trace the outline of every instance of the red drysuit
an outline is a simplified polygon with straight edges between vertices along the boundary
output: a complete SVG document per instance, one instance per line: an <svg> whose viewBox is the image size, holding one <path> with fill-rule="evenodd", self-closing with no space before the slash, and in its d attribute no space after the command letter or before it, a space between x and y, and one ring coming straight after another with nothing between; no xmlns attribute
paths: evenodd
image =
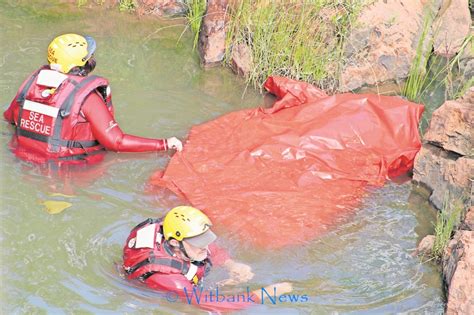
<svg viewBox="0 0 474 315"><path fill-rule="evenodd" d="M124 134L115 120L108 80L98 76L82 76L58 73L46 66L34 72L22 85L9 107L4 113L5 119L16 126L16 139L12 142L19 153L26 153L31 152L44 157L47 160L57 159L62 160L87 160L104 149L115 151L130 152L159 151L167 149L166 139L151 139Z"/></svg>
<svg viewBox="0 0 474 315"><path fill-rule="evenodd" d="M186 261L175 255L173 250L163 236L161 219L148 219L135 227L128 237L123 250L123 267L129 279L138 279L152 289L167 292L167 298L172 300L179 299L207 310L218 311L228 311L242 309L259 302L258 298L255 294L251 300L243 299L231 302L226 299L223 293L218 301L216 295L217 290L210 291L202 290L203 280L210 270L212 266L221 265L230 258L227 252L213 244L209 246L208 258L201 262L192 262ZM245 294L241 294L242 297L253 296L250 291Z"/></svg>

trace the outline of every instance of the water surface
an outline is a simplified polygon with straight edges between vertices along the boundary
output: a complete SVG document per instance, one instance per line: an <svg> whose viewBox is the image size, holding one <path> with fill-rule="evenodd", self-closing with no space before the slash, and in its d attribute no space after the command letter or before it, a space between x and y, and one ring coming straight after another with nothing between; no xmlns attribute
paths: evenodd
<svg viewBox="0 0 474 315"><path fill-rule="evenodd" d="M0 233L2 270L0 295L2 314L42 313L65 314L73 310L79 313L144 313L177 314L198 312L191 306L168 302L165 297L125 281L115 266L120 263L123 244L131 228L146 218L161 216L170 208L179 204L179 200L167 191L155 196L146 192L146 182L153 171L165 167L170 157L168 153L128 154L108 153L104 162L99 165L59 173L54 167L38 167L17 159L7 149L13 129L5 121L1 124L1 216ZM124 131L138 135L153 137L185 136L192 125L201 123L228 112L261 104L264 100L256 91L248 90L242 98L245 84L226 69L201 70L196 54L192 52L192 36L186 31L178 42L184 28L180 20L166 22L145 18L139 20L132 16L112 11L79 9L58 4L53 1L35 1L33 5L23 1L1 1L0 6L2 49L0 53L0 98L2 104L8 104L27 75L46 62L46 48L51 39L60 33L77 32L92 35L98 44L96 73L110 79L117 119ZM255 305L249 313L286 314L313 313L442 313L444 306L440 277L436 268L411 255L420 237L432 229L433 215L419 198L410 194L411 183L391 184L369 192L356 215L325 236L303 246L275 251L253 251L229 234L221 235L220 243L238 260L251 265L256 275L248 285L255 288L283 281L293 282L296 294L307 294L308 302ZM74 205L58 215L49 215L40 203L45 200L61 200ZM210 287L227 276L225 270L217 268L205 284Z"/></svg>

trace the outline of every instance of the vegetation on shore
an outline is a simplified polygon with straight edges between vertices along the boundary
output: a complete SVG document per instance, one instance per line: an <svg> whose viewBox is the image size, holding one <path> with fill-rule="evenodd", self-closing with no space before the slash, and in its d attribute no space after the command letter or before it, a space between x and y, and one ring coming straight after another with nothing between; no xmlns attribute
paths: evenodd
<svg viewBox="0 0 474 315"><path fill-rule="evenodd" d="M188 6L188 10L187 17L190 28L194 35L193 50L197 47L197 45L199 38L199 33L201 26L203 17L205 13L206 9L206 0L188 0L187 4Z"/></svg>
<svg viewBox="0 0 474 315"><path fill-rule="evenodd" d="M450 240L452 237L456 227L458 226L461 220L463 214L464 206L463 201L446 197L444 203L443 208L438 212L436 225L435 226L435 239L432 250L431 255L436 261L440 261L442 259L443 253Z"/></svg>
<svg viewBox="0 0 474 315"><path fill-rule="evenodd" d="M459 51L455 56L450 58L437 56L430 48L433 46L433 35L427 43L427 35L430 30L436 32L436 30L432 30L431 22L427 19L425 19L421 37L418 43L414 60L411 66L407 80L402 91L403 95L412 101L421 103L426 99L430 97L430 93L440 89L444 91L444 100L455 99L463 95L470 87L474 85L474 79L472 78L464 82L458 78L462 76L460 64L461 58L467 50L474 51L474 35L470 34L464 41Z"/></svg>
<svg viewBox="0 0 474 315"><path fill-rule="evenodd" d="M268 1L263 0L243 1L230 12L230 20L227 38L227 52L228 61L232 46L238 44L245 44L250 48L254 62L247 81L256 88L260 88L269 75L279 75L316 84L320 87L327 90L336 90L340 69L344 59L343 50L352 25L362 9L370 1L354 1L350 0L334 1L317 0L287 1L275 1L273 5L268 5Z"/></svg>

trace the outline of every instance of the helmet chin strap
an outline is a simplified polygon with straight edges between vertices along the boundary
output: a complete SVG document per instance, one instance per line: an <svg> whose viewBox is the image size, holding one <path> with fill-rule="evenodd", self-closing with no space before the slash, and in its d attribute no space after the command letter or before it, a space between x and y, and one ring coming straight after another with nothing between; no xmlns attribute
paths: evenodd
<svg viewBox="0 0 474 315"><path fill-rule="evenodd" d="M190 257L189 256L184 247L183 242L184 241L179 241L179 248L181 251L185 256L187 258L192 262L196 261L194 260Z"/></svg>
<svg viewBox="0 0 474 315"><path fill-rule="evenodd" d="M191 263L193 263L202 264L204 261L195 260L191 258L188 254L185 249L182 241L179 241L179 248L181 251L185 256L185 257L189 259Z"/></svg>

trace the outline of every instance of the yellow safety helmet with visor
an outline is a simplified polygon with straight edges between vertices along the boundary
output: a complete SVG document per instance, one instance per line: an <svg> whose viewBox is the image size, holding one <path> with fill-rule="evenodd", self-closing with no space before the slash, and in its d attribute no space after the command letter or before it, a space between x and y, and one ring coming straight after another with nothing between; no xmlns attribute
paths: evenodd
<svg viewBox="0 0 474 315"><path fill-rule="evenodd" d="M76 34L65 34L55 37L48 47L48 59L51 69L64 73L68 73L72 68L84 66L94 53L96 49L96 41L90 36L83 36Z"/></svg>

